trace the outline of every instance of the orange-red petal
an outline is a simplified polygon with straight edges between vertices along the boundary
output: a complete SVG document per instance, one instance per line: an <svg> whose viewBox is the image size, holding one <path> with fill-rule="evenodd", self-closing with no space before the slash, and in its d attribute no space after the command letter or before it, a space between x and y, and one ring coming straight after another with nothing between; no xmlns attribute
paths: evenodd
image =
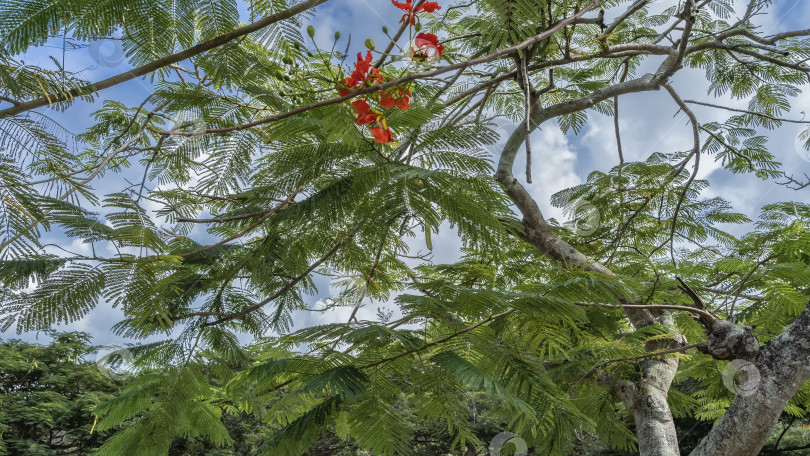
<svg viewBox="0 0 810 456"><path fill-rule="evenodd" d="M402 110L408 110L410 107L409 102L409 98L408 96L404 96L396 105L396 107Z"/></svg>
<svg viewBox="0 0 810 456"><path fill-rule="evenodd" d="M371 127L370 130L376 142L381 143L387 143L393 140L392 132L391 132L390 128L375 127Z"/></svg>
<svg viewBox="0 0 810 456"><path fill-rule="evenodd" d="M355 100L350 103L357 109L357 111L362 114L366 112L370 109L370 105L364 100Z"/></svg>
<svg viewBox="0 0 810 456"><path fill-rule="evenodd" d="M402 10L406 11L410 11L412 8L412 2L411 0L407 0L407 2L406 3L402 3L395 0L392 0L392 4L396 7Z"/></svg>
<svg viewBox="0 0 810 456"><path fill-rule="evenodd" d="M424 11L430 13L431 13L442 8L440 6L437 2L425 2L416 8L416 12Z"/></svg>
<svg viewBox="0 0 810 456"><path fill-rule="evenodd" d="M363 114L359 114L356 120L356 124L359 125L364 125L375 122L376 121L378 116L374 113L368 112Z"/></svg>
<svg viewBox="0 0 810 456"><path fill-rule="evenodd" d="M381 96L381 101L380 99L379 105L384 108L389 109L393 107L397 104L397 99L393 97L390 93L383 93Z"/></svg>
<svg viewBox="0 0 810 456"><path fill-rule="evenodd" d="M432 55L436 56L440 56L445 48L444 46L440 44L437 36L430 33L418 33L414 40L414 48L411 49L411 54L420 59L429 57L429 56L425 49L434 49L436 52Z"/></svg>

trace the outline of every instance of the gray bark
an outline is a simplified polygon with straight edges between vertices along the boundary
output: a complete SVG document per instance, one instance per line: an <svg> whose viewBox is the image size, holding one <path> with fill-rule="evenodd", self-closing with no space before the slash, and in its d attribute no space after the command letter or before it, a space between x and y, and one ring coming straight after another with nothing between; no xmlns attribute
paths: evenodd
<svg viewBox="0 0 810 456"><path fill-rule="evenodd" d="M785 332L762 348L754 363L759 372L759 380L755 390L742 394L738 394L725 414L715 425L711 432L704 438L690 456L756 456L767 441L787 402L810 377L810 315L810 304L799 317Z"/></svg>
<svg viewBox="0 0 810 456"><path fill-rule="evenodd" d="M640 362L641 380L638 384L622 380L614 384L613 391L623 402L633 417L635 422L640 454L644 456L680 456L677 434L673 418L668 403L668 392L678 368L679 360L676 356L659 359L650 358ZM659 319L659 324L674 325L670 312L664 312ZM649 350L656 350L672 343L664 341L650 344ZM684 342L683 337L676 342Z"/></svg>
<svg viewBox="0 0 810 456"><path fill-rule="evenodd" d="M678 360L675 356L664 360L650 359L641 362L642 379L640 393L638 399L638 406L632 410L635 422L640 454L644 456L680 456L677 434L672 414L668 404L668 392L678 368Z"/></svg>

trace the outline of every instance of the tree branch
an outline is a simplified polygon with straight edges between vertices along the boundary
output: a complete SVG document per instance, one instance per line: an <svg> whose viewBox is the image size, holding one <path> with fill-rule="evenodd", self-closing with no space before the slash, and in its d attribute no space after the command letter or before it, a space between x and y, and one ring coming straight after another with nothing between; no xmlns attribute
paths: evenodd
<svg viewBox="0 0 810 456"><path fill-rule="evenodd" d="M214 321L204 323L205 327L213 326L237 319L243 318L249 314L263 307L272 301L285 294L306 277L314 270L337 252L347 241L353 237L362 225L357 226L354 230L339 240L334 246L321 257L309 266L306 270L273 294L260 302L246 308L241 311L229 314Z"/></svg>
<svg viewBox="0 0 810 456"><path fill-rule="evenodd" d="M810 121L804 120L797 120L775 117L767 114L746 110L733 108L725 106L704 102L692 100L682 100L688 104L694 104L709 107L727 110L728 111L743 113L765 118L777 122L782 122L800 124L810 124Z"/></svg>
<svg viewBox="0 0 810 456"><path fill-rule="evenodd" d="M452 71L490 62L528 47L542 41L568 25L594 7L600 0L593 0L572 16L562 20L550 28L520 43L494 52L485 56L468 60L427 71L411 73L399 78L380 84L353 91L347 95L323 100L282 113L262 118L252 122L228 127L185 132L155 131L162 135L189 136L195 136L210 133L222 133L245 130L253 127L280 120L318 108L344 102L359 96L395 87L414 80L429 78Z"/></svg>
<svg viewBox="0 0 810 456"><path fill-rule="evenodd" d="M323 3L329 0L307 0L288 9L264 18L251 24L241 27L185 50L156 60L131 70L91 84L59 94L50 94L40 98L21 103L5 110L0 110L0 119L55 103L71 100L78 96L91 94L114 86L138 77L145 75L163 67L175 64L244 36L280 21L284 20Z"/></svg>
<svg viewBox="0 0 810 456"><path fill-rule="evenodd" d="M618 358L602 361L595 367L581 376L576 382L579 382L596 374L600 369L606 365L618 362L640 360L662 356L667 354L680 353L688 350L694 348L702 347L707 345L709 341L703 341L696 343L682 346L671 349L646 353L641 355Z"/></svg>
<svg viewBox="0 0 810 456"><path fill-rule="evenodd" d="M296 195L303 189L304 185L300 186L282 202L274 208L264 212L264 216L260 219L241 232L237 234L222 240L212 245L208 246L186 253L180 254L179 256L184 258L208 251L225 244L240 237L244 236L263 223L271 216L281 210L291 202L292 202Z"/></svg>
<svg viewBox="0 0 810 456"><path fill-rule="evenodd" d="M671 304L651 304L647 305L643 304L630 304L614 305L603 303L573 302L575 305L582 306L595 306L619 310L622 310L626 308L635 309L645 309L654 310L658 309L663 310L673 310L690 312L712 321L718 320L718 318L706 310L681 305Z"/></svg>
<svg viewBox="0 0 810 456"><path fill-rule="evenodd" d="M673 216L669 238L670 246L670 251L673 265L675 265L674 251L674 237L678 215L687 193L699 170L700 158L700 126L695 115L683 101L671 85L667 83L662 83L662 85L669 93L673 99L688 117L692 126L693 138L693 149L691 153L695 158L695 163L691 174L677 203Z"/></svg>

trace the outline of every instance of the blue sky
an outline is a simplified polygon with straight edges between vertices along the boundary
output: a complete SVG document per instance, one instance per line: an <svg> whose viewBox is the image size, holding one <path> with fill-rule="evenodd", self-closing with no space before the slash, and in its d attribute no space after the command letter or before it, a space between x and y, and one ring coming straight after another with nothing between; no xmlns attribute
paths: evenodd
<svg viewBox="0 0 810 456"><path fill-rule="evenodd" d="M580 135L563 135L554 125L546 125L532 135L535 183L529 186L547 217L562 217L561 212L548 204L550 195L557 191L583 182L588 173L597 169L606 169L618 163L615 147L612 118L594 115ZM626 160L642 160L655 151L667 152L691 148L691 132L683 114L676 115L677 108L665 91L628 96L621 99L622 137ZM363 40L370 37L381 47L386 41L381 29L384 24L391 30L397 29L398 11L386 0L331 0L319 8L314 23L316 30L315 38L321 47L330 48L335 31L341 31L340 48L345 47L346 40L352 35L352 51L364 50ZM755 219L761 206L774 201L807 201L808 189L799 192L747 175L732 175L709 160L704 160L699 177L709 179L712 185L707 196L721 196L731 201L736 209ZM120 73L128 68L119 48L111 41L98 45L64 52L66 69L74 71L83 70L85 79L96 80ZM768 15L757 18L765 34L806 27L810 20L810 2L799 0L776 0ZM797 148L795 139L801 129L799 125L785 125L771 138L770 148L788 171L800 176L810 172L810 164ZM90 333L98 344L127 342L110 333L111 326L120 319L121 313L101 302L88 317L61 328L81 330ZM102 92L100 99L114 99L136 107L152 91L148 80L140 79L128 82ZM76 102L66 113L48 112L52 117L74 132L80 132L92 123L91 114L101 103ZM695 71L684 71L676 75L671 84L686 98L708 101L703 75ZM455 233L445 225L433 240L435 261L448 263L459 256L460 243ZM300 311L295 316L297 326L346 320L351 309L340 309L336 313L324 314ZM46 63L48 55L62 59L61 40L51 40L45 47L29 51L24 58L29 64ZM810 90L795 100L792 118L801 118L810 106ZM701 121L726 119L728 113L696 106L695 111ZM99 195L116 190L120 177L113 175L96 184ZM316 281L321 291L312 301L329 296L329 280L317 276ZM27 333L20 336L7 332L0 337L46 341L42 334ZM54 234L49 241L71 248L82 248L74 242ZM378 303L371 303L361 310L360 318L373 318ZM425 250L424 237L418 237L411 242L415 250ZM744 108L746 101L730 100L728 105ZM509 131L513 126L506 123L502 131ZM741 227L734 231L743 232L751 227ZM651 68L659 62L650 59ZM519 158L516 166L524 166Z"/></svg>

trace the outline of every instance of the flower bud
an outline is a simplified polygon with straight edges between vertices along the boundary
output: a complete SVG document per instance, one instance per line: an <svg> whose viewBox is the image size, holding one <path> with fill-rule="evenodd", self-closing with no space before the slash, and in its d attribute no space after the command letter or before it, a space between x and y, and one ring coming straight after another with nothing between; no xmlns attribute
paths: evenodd
<svg viewBox="0 0 810 456"><path fill-rule="evenodd" d="M388 30L387 26L383 25L382 28L383 33L388 34Z"/></svg>
<svg viewBox="0 0 810 456"><path fill-rule="evenodd" d="M336 41L339 40L341 35L340 31L336 31L334 35L334 38Z"/></svg>
<svg viewBox="0 0 810 456"><path fill-rule="evenodd" d="M307 34L308 34L310 38L314 38L315 33L315 29L313 25L309 25L307 28Z"/></svg>
<svg viewBox="0 0 810 456"><path fill-rule="evenodd" d="M369 38L365 40L365 45L368 49L373 50L375 49L375 44L373 40Z"/></svg>

